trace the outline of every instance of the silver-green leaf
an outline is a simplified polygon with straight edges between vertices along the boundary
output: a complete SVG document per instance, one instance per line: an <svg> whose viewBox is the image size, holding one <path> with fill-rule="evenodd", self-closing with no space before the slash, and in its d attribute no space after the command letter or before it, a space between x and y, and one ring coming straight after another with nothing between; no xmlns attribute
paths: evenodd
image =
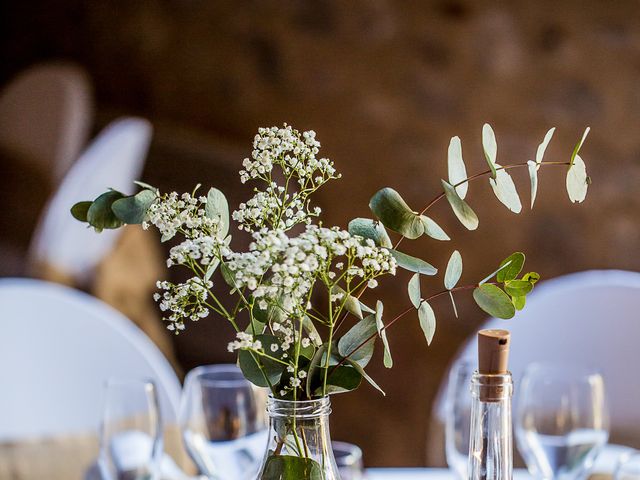
<svg viewBox="0 0 640 480"><path fill-rule="evenodd" d="M464 199L467 193L468 189L467 174L465 165L463 160L461 142L459 136L455 136L451 138L448 150L448 177L450 185L456 185L460 183L461 184L455 187L455 188L460 198Z"/></svg>
<svg viewBox="0 0 640 480"><path fill-rule="evenodd" d="M366 373L364 369L360 364L349 359L348 363L360 373L364 379L380 392L381 392L384 397L386 394L382 388Z"/></svg>
<svg viewBox="0 0 640 480"><path fill-rule="evenodd" d="M437 240L446 241L450 240L450 238L438 224L433 220L429 217L425 215L421 215L420 218L423 224L424 228L424 233L430 237Z"/></svg>
<svg viewBox="0 0 640 480"><path fill-rule="evenodd" d="M397 191L389 187L385 187L374 194L370 201L369 205L371 210L382 223L388 228L399 233L409 239L415 239L420 237L424 232L424 228L420 219L420 215L412 210Z"/></svg>
<svg viewBox="0 0 640 480"><path fill-rule="evenodd" d="M392 249L389 249L390 252L400 267L411 272L432 276L437 274L437 269L426 261Z"/></svg>
<svg viewBox="0 0 640 480"><path fill-rule="evenodd" d="M380 337L383 343L384 348L384 352L383 363L386 368L392 368L393 362L388 341L384 324L382 320L383 308L382 302L378 300L376 306L376 312L375 317L377 330Z"/></svg>
<svg viewBox="0 0 640 480"><path fill-rule="evenodd" d="M342 357L348 357L355 362L357 362L360 366L365 367L370 361L374 351L374 341L367 341L370 337L376 333L377 329L376 319L375 315L369 315L354 325L338 342L338 351Z"/></svg>
<svg viewBox="0 0 640 480"><path fill-rule="evenodd" d="M435 314L431 306L425 301L423 301L418 311L419 322L425 336L428 345L430 345L434 336L436 327L436 319Z"/></svg>
<svg viewBox="0 0 640 480"><path fill-rule="evenodd" d="M538 176L537 174L538 168L535 162L529 160L527 163L530 180L531 190L531 197L530 208L532 209L534 205L537 194L538 182Z"/></svg>
<svg viewBox="0 0 640 480"><path fill-rule="evenodd" d="M504 204L509 210L515 213L520 213L522 209L522 205L513 180L511 176L499 165L495 164L498 169L496 172L495 178L490 178L489 181L494 193L500 202Z"/></svg>
<svg viewBox="0 0 640 480"><path fill-rule="evenodd" d="M587 127L585 130L581 139L575 146L571 156L570 163L571 167L574 163L575 159L579 152L590 131L590 127Z"/></svg>
<svg viewBox="0 0 640 480"><path fill-rule="evenodd" d="M360 303L358 299L351 295L347 294L347 292L338 285L333 285L331 292L333 294L341 294L347 297L341 300L341 302L344 302L344 307L347 311L355 316L360 319L363 319L363 315Z"/></svg>
<svg viewBox="0 0 640 480"><path fill-rule="evenodd" d="M474 289L473 297L479 307L491 316L504 319L512 318L515 314L515 307L512 302L511 297L498 287L492 284L483 284Z"/></svg>
<svg viewBox="0 0 640 480"><path fill-rule="evenodd" d="M492 128L489 124L485 123L482 129L482 144L485 157L491 171L491 177L496 179L496 168L497 148L497 144L495 134Z"/></svg>
<svg viewBox="0 0 640 480"><path fill-rule="evenodd" d="M454 213L459 220L467 229L472 230L477 229L479 222L478 217L468 204L464 200L460 198L453 186L444 180L441 180L447 200L451 206Z"/></svg>
<svg viewBox="0 0 640 480"><path fill-rule="evenodd" d="M416 309L420 307L421 299L420 274L416 272L411 278L408 284L408 294L411 302Z"/></svg>
<svg viewBox="0 0 640 480"><path fill-rule="evenodd" d="M222 238L226 237L229 231L230 220L229 219L229 208L227 200L223 193L219 190L215 188L211 188L207 195L207 202L205 206L205 213L208 218L214 219L218 219L221 228L218 231L218 237Z"/></svg>
<svg viewBox="0 0 640 480"><path fill-rule="evenodd" d="M572 202L580 203L584 201L586 197L587 191L590 181L589 177L587 176L585 163L579 155L576 155L573 161L573 165L570 166L566 177L566 187L569 197Z"/></svg>
<svg viewBox="0 0 640 480"><path fill-rule="evenodd" d="M455 250L452 254L448 262L445 274L444 281L444 285L447 290L450 290L454 288L458 282L461 276L463 267L461 255L459 251Z"/></svg>
<svg viewBox="0 0 640 480"><path fill-rule="evenodd" d="M539 169L543 160L544 155L547 147L551 140L555 131L555 127L551 127L546 134L541 144L538 146L536 154L536 161L537 169Z"/></svg>
<svg viewBox="0 0 640 480"><path fill-rule="evenodd" d="M384 227L381 222L370 219L362 218L357 218L350 221L348 227L348 231L353 235L357 235L364 238L373 240L376 245L381 247L392 248L392 243Z"/></svg>

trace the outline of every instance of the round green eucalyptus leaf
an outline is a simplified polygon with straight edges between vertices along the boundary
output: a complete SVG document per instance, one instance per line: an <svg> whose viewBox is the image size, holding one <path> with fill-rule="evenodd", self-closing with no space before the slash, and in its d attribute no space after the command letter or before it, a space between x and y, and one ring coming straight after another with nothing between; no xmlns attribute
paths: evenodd
<svg viewBox="0 0 640 480"><path fill-rule="evenodd" d="M87 222L98 231L102 231L104 229L115 229L121 227L124 223L119 219L117 218L111 207L114 202L124 197L123 193L113 190L111 190L97 197L87 211Z"/></svg>
<svg viewBox="0 0 640 480"><path fill-rule="evenodd" d="M479 222L477 215L465 201L461 199L452 185L445 181L441 180L445 195L454 213L460 222L469 230L473 230L477 229Z"/></svg>
<svg viewBox="0 0 640 480"><path fill-rule="evenodd" d="M424 334L428 345L430 345L434 336L436 328L436 320L435 313L430 305L425 301L423 301L420 306L418 310L419 323Z"/></svg>
<svg viewBox="0 0 640 480"><path fill-rule="evenodd" d="M363 377L357 369L349 365L341 365L334 367L329 366L329 372L327 375L327 383L326 394L332 394L343 393L357 389L361 383ZM314 395L322 395L322 385L314 391ZM321 372L320 377L322 378L325 367L320 367Z"/></svg>
<svg viewBox="0 0 640 480"><path fill-rule="evenodd" d="M450 290L454 288L458 282L461 276L463 267L461 253L456 249L452 254L448 262L446 269L444 280L444 285L447 290Z"/></svg>
<svg viewBox="0 0 640 480"><path fill-rule="evenodd" d="M82 222L87 222L87 217L88 211L91 206L93 202L91 201L83 201L75 204L71 207L71 213L74 218Z"/></svg>
<svg viewBox="0 0 640 480"><path fill-rule="evenodd" d="M398 251L391 249L390 252L400 267L411 272L432 276L437 274L437 269L427 262L423 260Z"/></svg>
<svg viewBox="0 0 640 480"><path fill-rule="evenodd" d="M408 284L408 293L410 300L412 304L416 309L420 307L421 299L420 274L416 272L411 278Z"/></svg>
<svg viewBox="0 0 640 480"><path fill-rule="evenodd" d="M502 283L507 281L514 280L521 271L525 262L525 255L521 252L515 252L505 259L500 264L500 269L497 273L496 278L497 282Z"/></svg>
<svg viewBox="0 0 640 480"><path fill-rule="evenodd" d="M442 228L433 220L429 217L425 215L421 215L420 218L423 224L424 229L424 233L428 236L434 239L442 241L447 241L451 239Z"/></svg>
<svg viewBox="0 0 640 480"><path fill-rule="evenodd" d="M482 284L474 290L473 297L479 307L491 316L498 318L507 319L512 318L515 314L515 308L510 297L503 290L492 284Z"/></svg>
<svg viewBox="0 0 640 480"><path fill-rule="evenodd" d="M580 156L576 155L572 164L567 172L566 181L566 187L569 197L572 202L579 203L583 202L585 200L590 180L586 172L586 165Z"/></svg>
<svg viewBox="0 0 640 480"><path fill-rule="evenodd" d="M420 237L424 232L424 228L419 215L411 209L398 192L391 188L385 187L374 194L370 201L369 205L371 210L382 223L388 228L399 233L409 239L415 239Z"/></svg>
<svg viewBox="0 0 640 480"><path fill-rule="evenodd" d="M310 458L287 455L276 455L273 452L267 459L260 480L324 480L324 476L321 466L314 460Z"/></svg>
<svg viewBox="0 0 640 480"><path fill-rule="evenodd" d="M531 282L523 280L512 280L505 283L505 291L513 297L518 297L525 296L533 290L533 285Z"/></svg>
<svg viewBox="0 0 640 480"><path fill-rule="evenodd" d="M512 297L512 302L517 311L523 310L526 304L526 296L522 296L518 297Z"/></svg>
<svg viewBox="0 0 640 480"><path fill-rule="evenodd" d="M496 164L497 169L495 178L490 178L489 181L492 189L498 200L502 203L511 211L515 213L520 213L522 209L521 202L514 182L512 178L500 165Z"/></svg>
<svg viewBox="0 0 640 480"><path fill-rule="evenodd" d="M115 201L112 205L112 209L118 219L127 224L140 224L146 219L148 210L158 197L155 192L147 189L145 189L132 196L125 197Z"/></svg>
<svg viewBox="0 0 640 480"><path fill-rule="evenodd" d="M344 357L348 357L353 361L364 367L369 363L373 355L375 343L373 340L367 342L368 339L377 332L375 315L370 315L358 322L348 331L342 336L338 342L338 350L340 355Z"/></svg>
<svg viewBox="0 0 640 480"><path fill-rule="evenodd" d="M373 240L376 245L381 247L392 248L392 243L382 223L371 219L361 218L357 218L350 221L348 226L348 230L352 235L356 235L364 238Z"/></svg>
<svg viewBox="0 0 640 480"><path fill-rule="evenodd" d="M262 356L256 353L246 350L240 350L238 353L238 364L246 379L255 385L261 387L270 387L269 382L273 386L279 382L285 367L280 363ZM270 335L256 335L255 338L261 341L265 352L271 352L270 347L273 343L279 345L278 339L274 336ZM283 354L280 350L276 353Z"/></svg>

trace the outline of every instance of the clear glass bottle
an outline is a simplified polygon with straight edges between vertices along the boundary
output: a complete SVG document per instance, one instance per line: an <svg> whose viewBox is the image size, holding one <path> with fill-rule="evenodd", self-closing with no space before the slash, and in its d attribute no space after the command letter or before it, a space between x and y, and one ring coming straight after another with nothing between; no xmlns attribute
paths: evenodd
<svg viewBox="0 0 640 480"><path fill-rule="evenodd" d="M481 374L477 372L472 377L471 385L472 401L469 458L468 471L470 480L512 480L512 460L513 452L512 429L511 400L513 389L511 373L501 374Z"/></svg>
<svg viewBox="0 0 640 480"><path fill-rule="evenodd" d="M269 398L267 408L269 419L269 440L266 453L257 480L341 480L332 450L329 426L329 416L331 412L330 398L327 396L322 398L308 401L292 401Z"/></svg>

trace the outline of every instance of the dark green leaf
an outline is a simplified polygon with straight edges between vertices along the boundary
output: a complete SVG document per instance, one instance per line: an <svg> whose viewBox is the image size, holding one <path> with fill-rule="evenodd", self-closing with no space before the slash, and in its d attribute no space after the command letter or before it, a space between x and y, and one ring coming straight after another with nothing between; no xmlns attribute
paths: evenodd
<svg viewBox="0 0 640 480"><path fill-rule="evenodd" d="M235 289L236 288L235 277L235 272L230 269L226 263L222 263L220 266L220 270L223 278L226 284L231 287Z"/></svg>
<svg viewBox="0 0 640 480"><path fill-rule="evenodd" d="M227 200L223 193L219 190L215 188L211 188L207 195L207 202L205 208L206 217L213 219L218 219L220 223L220 229L218 232L218 237L223 238L228 234L230 221L229 220L229 208Z"/></svg>
<svg viewBox="0 0 640 480"><path fill-rule="evenodd" d="M513 297L517 297L524 296L532 291L533 285L531 282L523 280L512 280L505 283L505 291Z"/></svg>
<svg viewBox="0 0 640 480"><path fill-rule="evenodd" d="M267 458L263 472L259 480L324 480L324 475L321 467L314 459L288 455L278 455L272 454Z"/></svg>
<svg viewBox="0 0 640 480"><path fill-rule="evenodd" d="M148 209L156 200L158 198L155 192L150 190L142 190L135 195L119 199L112 204L112 209L118 219L127 224L141 224L146 218Z"/></svg>
<svg viewBox="0 0 640 480"><path fill-rule="evenodd" d="M447 290L450 290L454 288L458 282L461 276L463 267L461 255L456 249L452 254L448 262L445 274L444 281L444 285Z"/></svg>
<svg viewBox="0 0 640 480"><path fill-rule="evenodd" d="M360 372L351 366L345 365L334 367L330 366L327 378L327 383L326 394L333 394L342 393L354 390L359 387L363 377ZM323 395L322 388L320 385L314 392L315 395ZM320 376L322 378L325 367L320 367Z"/></svg>
<svg viewBox="0 0 640 480"><path fill-rule="evenodd" d="M477 215L465 201L461 199L454 188L448 182L441 180L447 200L451 206L454 213L459 220L467 229L472 230L477 229L479 222Z"/></svg>
<svg viewBox="0 0 640 480"><path fill-rule="evenodd" d="M250 382L259 387L267 387L277 384L280 380L285 366L280 363L247 350L240 350L238 353L238 364L244 375ZM279 345L279 341L275 336L269 335L257 335L255 338L261 341L263 348L265 352L270 352L270 346L273 344Z"/></svg>
<svg viewBox="0 0 640 480"><path fill-rule="evenodd" d="M343 357L347 357L364 367L368 364L373 355L375 343L373 340L366 342L371 336L375 335L377 329L375 315L369 315L354 325L338 342L338 351Z"/></svg>
<svg viewBox="0 0 640 480"><path fill-rule="evenodd" d="M93 202L89 201L83 201L79 202L72 206L71 210L70 210L73 217L82 222L87 222L87 217L88 211L91 206Z"/></svg>
<svg viewBox="0 0 640 480"><path fill-rule="evenodd" d="M515 252L508 257L500 263L500 267L506 266L500 269L497 273L496 278L497 282L502 283L515 279L522 269L525 262L525 255L521 252Z"/></svg>
<svg viewBox="0 0 640 480"><path fill-rule="evenodd" d="M430 237L437 240L446 241L450 240L450 238L438 224L433 220L425 215L421 215L420 218L423 224L424 229L424 233Z"/></svg>
<svg viewBox="0 0 640 480"><path fill-rule="evenodd" d="M115 229L122 226L123 222L117 218L111 207L114 202L124 197L123 194L114 190L111 190L101 195L92 203L87 212L87 222L97 230L95 231L101 231L104 229Z"/></svg>
<svg viewBox="0 0 640 480"><path fill-rule="evenodd" d="M348 358L347 362L360 373L364 379L385 396L387 395L381 388L366 372L362 366L358 363Z"/></svg>
<svg viewBox="0 0 640 480"><path fill-rule="evenodd" d="M396 250L390 250L391 253L400 267L411 272L418 273L425 275L433 275L437 274L437 269L425 261L398 251Z"/></svg>
<svg viewBox="0 0 640 480"><path fill-rule="evenodd" d="M392 248L392 243L382 223L371 219L357 218L351 221L348 226L348 230L352 235L356 235L364 238L373 240L376 245L388 248Z"/></svg>
<svg viewBox="0 0 640 480"><path fill-rule="evenodd" d="M416 309L419 308L421 299L420 276L421 275L417 273L413 275L408 284L408 294L411 302Z"/></svg>
<svg viewBox="0 0 640 480"><path fill-rule="evenodd" d="M378 191L371 199L369 205L371 210L382 223L388 228L399 233L409 239L415 239L420 237L424 232L424 228L420 219L420 215L413 211L402 198L398 192L391 188L387 187Z"/></svg>
<svg viewBox="0 0 640 480"><path fill-rule="evenodd" d="M430 345L434 336L436 327L436 319L435 314L431 306L425 301L423 301L418 310L419 322L424 334L427 341L428 345Z"/></svg>
<svg viewBox="0 0 640 480"><path fill-rule="evenodd" d="M327 348L327 344L322 344L316 351L310 362L307 376L306 389L306 393L309 398L311 398L311 394L313 390L312 385L318 377L318 373L320 370L320 364L325 356L325 353Z"/></svg>
<svg viewBox="0 0 640 480"><path fill-rule="evenodd" d="M503 290L492 284L482 284L474 290L473 297L480 308L490 315L499 318L507 319L512 318L515 314L515 308L510 298Z"/></svg>

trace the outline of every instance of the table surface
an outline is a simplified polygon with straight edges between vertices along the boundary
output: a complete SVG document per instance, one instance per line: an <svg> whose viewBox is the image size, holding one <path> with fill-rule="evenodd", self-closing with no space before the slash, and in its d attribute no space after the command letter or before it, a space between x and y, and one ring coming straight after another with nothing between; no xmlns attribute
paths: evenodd
<svg viewBox="0 0 640 480"><path fill-rule="evenodd" d="M398 469L386 468L367 469L366 480L422 480L426 479L431 480L455 480L456 476L451 470L443 468L402 468ZM513 476L514 480L528 480L531 478L526 470L516 469Z"/></svg>

